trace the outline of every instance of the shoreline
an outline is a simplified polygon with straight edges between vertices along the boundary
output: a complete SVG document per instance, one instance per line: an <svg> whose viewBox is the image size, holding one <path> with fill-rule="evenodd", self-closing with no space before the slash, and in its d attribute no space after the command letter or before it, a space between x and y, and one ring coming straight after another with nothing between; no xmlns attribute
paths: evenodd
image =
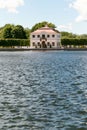
<svg viewBox="0 0 87 130"><path fill-rule="evenodd" d="M60 50L67 51L87 51L87 48L49 48L51 49L47 48L0 48L0 51L62 51Z"/></svg>

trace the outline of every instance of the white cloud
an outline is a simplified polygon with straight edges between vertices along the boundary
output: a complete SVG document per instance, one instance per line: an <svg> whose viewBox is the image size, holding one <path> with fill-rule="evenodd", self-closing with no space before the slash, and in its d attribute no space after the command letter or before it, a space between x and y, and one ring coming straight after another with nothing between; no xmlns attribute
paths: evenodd
<svg viewBox="0 0 87 130"><path fill-rule="evenodd" d="M71 7L75 9L79 14L77 18L76 19L77 22L83 21L87 21L87 0L73 0L75 1L71 3L70 6Z"/></svg>
<svg viewBox="0 0 87 130"><path fill-rule="evenodd" d="M23 6L24 4L24 0L0 0L0 9L7 9L9 11L7 12L18 13L17 7L18 9L19 6Z"/></svg>
<svg viewBox="0 0 87 130"><path fill-rule="evenodd" d="M62 31L71 31L72 29L72 23L70 23L66 25L59 25L58 28L59 29Z"/></svg>

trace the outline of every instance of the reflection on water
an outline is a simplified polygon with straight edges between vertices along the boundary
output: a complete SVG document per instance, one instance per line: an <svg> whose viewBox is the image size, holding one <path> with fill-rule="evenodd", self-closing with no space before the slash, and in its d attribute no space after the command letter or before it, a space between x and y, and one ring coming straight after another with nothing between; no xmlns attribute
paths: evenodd
<svg viewBox="0 0 87 130"><path fill-rule="evenodd" d="M1 52L0 55L0 130L87 130L87 52L67 52L62 51L54 52L34 52L30 51L32 52Z"/></svg>

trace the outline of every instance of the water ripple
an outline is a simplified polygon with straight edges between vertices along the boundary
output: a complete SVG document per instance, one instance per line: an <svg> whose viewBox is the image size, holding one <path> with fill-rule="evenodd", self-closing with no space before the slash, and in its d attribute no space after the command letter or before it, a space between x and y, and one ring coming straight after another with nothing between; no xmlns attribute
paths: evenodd
<svg viewBox="0 0 87 130"><path fill-rule="evenodd" d="M0 130L55 130L87 130L87 52L72 52L74 51L68 52L61 51L57 52L1 52L0 55Z"/></svg>

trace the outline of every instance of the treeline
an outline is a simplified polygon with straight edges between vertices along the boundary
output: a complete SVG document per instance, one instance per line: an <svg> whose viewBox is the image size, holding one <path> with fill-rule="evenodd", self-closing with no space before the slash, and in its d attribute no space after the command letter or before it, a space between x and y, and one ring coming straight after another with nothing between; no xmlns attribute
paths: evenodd
<svg viewBox="0 0 87 130"><path fill-rule="evenodd" d="M56 30L56 28L55 24L44 21L43 22L37 23L30 29L28 28L24 28L23 26L19 25L7 24L4 26L0 28L0 46L29 46L30 37L30 33L40 28L45 26L46 25L47 25L55 30ZM61 33L61 42L63 46L78 46L76 45L80 46L87 45L87 34L77 35L79 34L75 34L68 32L63 32L65 31L59 33Z"/></svg>
<svg viewBox="0 0 87 130"><path fill-rule="evenodd" d="M68 38L71 39L69 38L82 39L86 39L87 38L87 34L75 34L68 32L61 32L61 37L62 39L66 39Z"/></svg>
<svg viewBox="0 0 87 130"><path fill-rule="evenodd" d="M6 24L5 26L0 28L0 39L29 39L30 31L30 29L28 28L24 28L24 27L20 25Z"/></svg>
<svg viewBox="0 0 87 130"><path fill-rule="evenodd" d="M6 24L6 25L0 28L0 39L10 39L8 38L13 39L29 39L30 35L31 32L35 31L35 30L45 26L46 25L47 25L52 28L56 29L56 26L52 23L48 23L50 22L42 21L44 22L36 23L30 30L29 28L25 28L21 25ZM66 32L62 31L61 34L61 38L65 39L70 38L75 38L79 39L77 38L83 39L87 38L87 34L80 34L82 35L75 34L68 32Z"/></svg>

